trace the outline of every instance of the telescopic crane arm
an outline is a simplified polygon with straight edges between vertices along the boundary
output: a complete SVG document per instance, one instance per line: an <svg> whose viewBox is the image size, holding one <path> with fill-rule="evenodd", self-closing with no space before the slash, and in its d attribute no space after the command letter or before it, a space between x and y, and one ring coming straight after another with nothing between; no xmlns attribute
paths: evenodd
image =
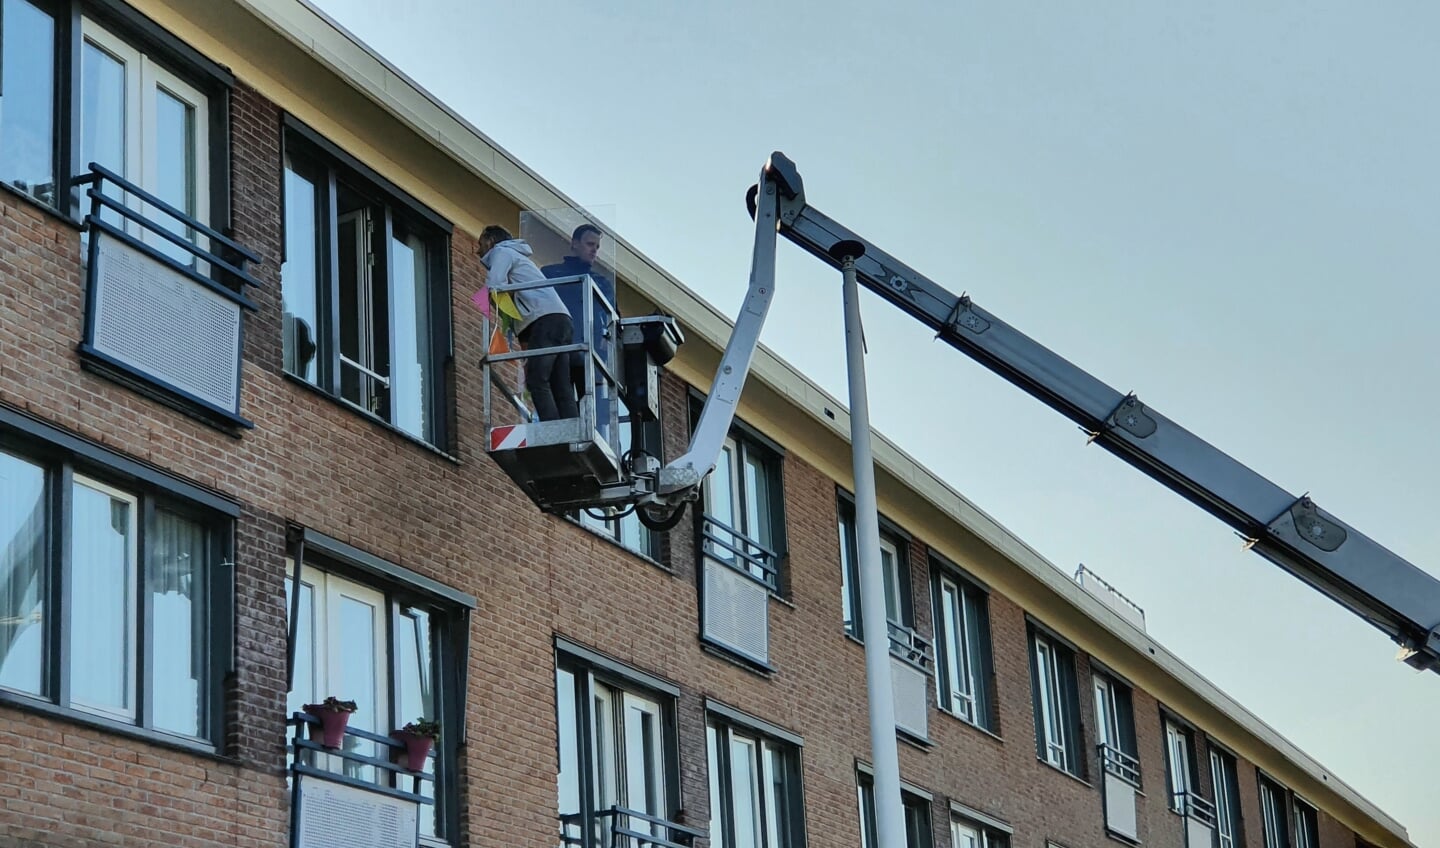
<svg viewBox="0 0 1440 848"><path fill-rule="evenodd" d="M1390 636L1400 647L1399 658L1414 667L1440 672L1440 581L1318 507L1307 495L1295 496L1142 403L1135 395L1119 392L1008 325L964 295L956 296L809 205L793 162L777 151L771 157L747 200L756 218L776 215L779 233L834 268L842 264L836 246L849 241L860 283L935 332L938 337L1078 424L1095 442L1232 527L1254 551L1314 587ZM774 229L757 226L752 288L773 289L774 247L759 244Z"/></svg>

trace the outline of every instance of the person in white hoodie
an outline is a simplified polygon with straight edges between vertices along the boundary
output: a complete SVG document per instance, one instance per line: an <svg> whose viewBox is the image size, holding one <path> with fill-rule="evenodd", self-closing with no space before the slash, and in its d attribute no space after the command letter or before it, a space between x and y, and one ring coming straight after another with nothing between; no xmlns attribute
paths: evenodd
<svg viewBox="0 0 1440 848"><path fill-rule="evenodd" d="M526 349L558 347L572 344L573 326L569 310L553 288L547 286L510 292L520 316L516 328L518 340ZM525 384L540 420L545 421L579 417L578 406L570 374L570 353L538 355L525 360ZM515 239L504 227L494 225L484 228L479 239L479 253L487 271L487 285L494 292L506 291L510 286L546 279L530 257L534 251L523 239Z"/></svg>

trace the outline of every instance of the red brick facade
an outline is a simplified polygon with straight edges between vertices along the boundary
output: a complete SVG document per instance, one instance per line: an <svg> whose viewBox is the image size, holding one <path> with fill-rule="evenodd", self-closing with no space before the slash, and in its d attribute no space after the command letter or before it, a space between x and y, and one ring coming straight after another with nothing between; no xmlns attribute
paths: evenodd
<svg viewBox="0 0 1440 848"><path fill-rule="evenodd" d="M230 846L275 848L288 844L284 587L287 526L308 527L477 598L469 630L467 738L459 756L462 834L455 845L548 847L556 844L556 701L554 638L559 635L678 684L678 745L685 820L702 827L710 820L703 699L711 697L803 736L805 825L810 846L858 845L855 762L869 759L863 649L842 632L835 481L792 454L783 460L788 595L770 603L771 674L762 674L703 649L698 638L695 530L686 521L661 545L660 567L573 523L540 514L482 451L479 357L484 349L479 318L467 301L481 281L473 236L457 231L452 240L456 443L448 459L283 376L281 369L281 110L241 83L231 101L234 237L261 255L255 313L246 315L242 412L256 425L237 439L80 368L76 352L85 311L77 227L8 192L0 192L0 404L230 498L242 506L235 530L235 647L221 752L205 756L5 701L0 709L0 848ZM1119 844L1105 832L1089 696L1090 661L1077 655L1087 783L1036 760L1025 611L998 592L989 599L999 734L984 733L936 709L931 688L930 747L901 744L902 778L933 793L934 845L949 846L949 798L1010 823L1014 846ZM1182 820L1166 808L1160 703L1137 689L1133 709L1145 788L1139 812L1141 844L1181 848ZM910 553L917 631L933 637L926 540L916 538ZM1262 846L1255 767L1238 763L1246 846ZM672 452L687 433L688 389L671 379L664 396ZM1321 848L1352 848L1356 836L1321 810ZM1211 794L1203 734L1197 744L1201 792Z"/></svg>

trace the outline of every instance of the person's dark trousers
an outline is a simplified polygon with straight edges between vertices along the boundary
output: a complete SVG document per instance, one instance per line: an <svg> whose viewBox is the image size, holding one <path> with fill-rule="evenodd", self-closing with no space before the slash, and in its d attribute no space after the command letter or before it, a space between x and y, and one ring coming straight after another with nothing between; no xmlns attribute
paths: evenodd
<svg viewBox="0 0 1440 848"><path fill-rule="evenodd" d="M570 355L550 353L528 358L525 362L525 383L540 420L545 421L578 417L578 408L570 375ZM527 350L557 347L572 344L573 329L570 316L562 314L550 314L535 320L519 337Z"/></svg>

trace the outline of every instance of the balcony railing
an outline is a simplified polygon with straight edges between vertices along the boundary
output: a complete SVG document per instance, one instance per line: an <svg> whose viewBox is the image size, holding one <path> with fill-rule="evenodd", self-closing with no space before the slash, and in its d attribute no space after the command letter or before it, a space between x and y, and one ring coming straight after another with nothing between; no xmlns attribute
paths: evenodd
<svg viewBox="0 0 1440 848"><path fill-rule="evenodd" d="M1115 776L1138 788L1140 784L1140 764L1137 758L1117 748L1105 743L1100 743L1098 747L1102 766L1105 772Z"/></svg>
<svg viewBox="0 0 1440 848"><path fill-rule="evenodd" d="M599 842L589 843L583 837L584 813L561 814L561 845L577 848L692 848L696 839L707 839L707 831L686 826L651 815L616 805L592 814Z"/></svg>
<svg viewBox="0 0 1440 848"><path fill-rule="evenodd" d="M1192 791L1184 791L1172 794L1173 807L1184 816L1210 828L1215 828L1217 823L1215 806L1212 802L1197 794Z"/></svg>
<svg viewBox="0 0 1440 848"><path fill-rule="evenodd" d="M893 621L887 621L891 655L913 666L926 674L930 674L933 661L932 645L930 641L921 636L913 629Z"/></svg>
<svg viewBox="0 0 1440 848"><path fill-rule="evenodd" d="M240 290L260 283L245 270L246 263L259 263L259 255L103 166L91 162L90 173L72 181L76 185L89 185L90 212L85 219L88 241L86 318L81 351L88 366L182 411L226 427L251 427L239 414L243 310L255 311L255 306Z"/></svg>
<svg viewBox="0 0 1440 848"><path fill-rule="evenodd" d="M701 520L702 551L711 558L728 565L760 582L772 590L778 589L778 553L706 513Z"/></svg>
<svg viewBox="0 0 1440 848"><path fill-rule="evenodd" d="M433 796L434 775L428 773L411 771L391 758L405 752L404 742L357 728L347 727L340 748L330 748L310 738L311 727L317 736L320 729L319 719L307 713L298 712L291 715L286 725L295 728L290 742L291 770L296 774L313 776L398 799L431 805L435 801L425 793L429 790ZM382 752L382 757L360 752L365 749ZM432 762L436 755L433 749L430 755ZM338 769L325 767L327 762Z"/></svg>

